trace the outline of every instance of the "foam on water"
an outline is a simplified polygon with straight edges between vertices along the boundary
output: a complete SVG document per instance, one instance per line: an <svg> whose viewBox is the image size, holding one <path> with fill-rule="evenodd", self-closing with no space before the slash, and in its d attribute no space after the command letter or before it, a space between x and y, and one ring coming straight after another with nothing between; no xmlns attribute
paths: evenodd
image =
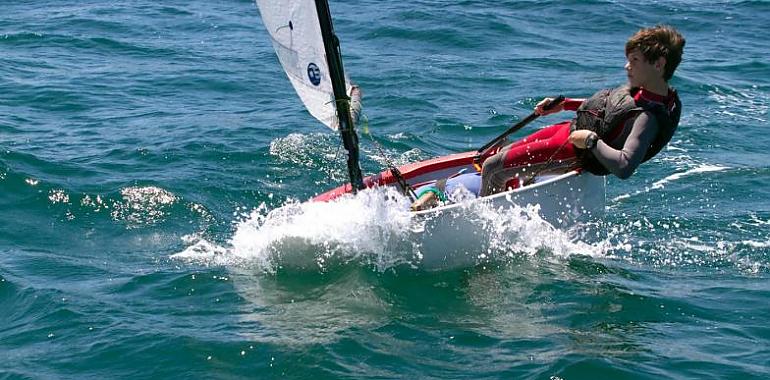
<svg viewBox="0 0 770 380"><path fill-rule="evenodd" d="M116 220L124 220L130 224L128 226L152 224L164 219L166 213L165 208L177 202L179 198L167 190L154 186L136 187L122 188L121 193L124 202L115 204L111 213L112 217Z"/></svg>
<svg viewBox="0 0 770 380"><path fill-rule="evenodd" d="M668 218L651 220L645 216L630 223L605 222L597 229L606 231L607 235L600 244L608 257L627 261L633 263L647 265L662 269L684 268L690 270L696 270L700 268L720 269L733 268L745 274L753 275L770 270L770 265L767 259L770 245L770 236L764 228L757 229L755 223L727 223L723 226L715 226L711 234L707 236L683 233L700 221L678 216L673 216ZM751 228L756 238L748 239L742 238Z"/></svg>
<svg viewBox="0 0 770 380"><path fill-rule="evenodd" d="M652 186L653 189L660 189L664 188L665 184L678 180L686 176L694 174L711 172L722 171L728 169L728 167L717 165L704 165L681 172L673 174L666 177L661 180L654 182Z"/></svg>
<svg viewBox="0 0 770 380"><path fill-rule="evenodd" d="M756 84L750 88L744 89L739 89L714 87L709 93L709 97L719 105L715 111L718 114L723 115L730 119L735 120L758 122L767 122L766 116L770 107L770 98L761 91L758 91Z"/></svg>
<svg viewBox="0 0 770 380"><path fill-rule="evenodd" d="M697 174L722 171L730 168L725 166L719 165L702 164L695 167L669 175L655 182L650 187L645 187L632 193L622 194L612 199L612 202L615 202L655 190L663 190L667 184L681 179L685 177Z"/></svg>
<svg viewBox="0 0 770 380"><path fill-rule="evenodd" d="M410 200L389 187L366 190L328 203L290 201L276 209L270 211L264 203L236 222L235 233L224 246L198 236L185 237L189 247L171 257L221 265L254 265L267 273L282 268L309 270L325 270L330 267L354 263L370 267L380 271L402 267L430 270L473 266L478 264L501 262L519 256L546 252L554 257L565 257L575 253L594 255L604 254L601 247L579 242L574 233L557 229L539 217L538 206L495 208L483 202L466 201L451 215L466 224L460 232L463 247L441 245L449 236L430 233L432 222L441 222L448 216L444 212L426 217L418 216L408 211Z"/></svg>

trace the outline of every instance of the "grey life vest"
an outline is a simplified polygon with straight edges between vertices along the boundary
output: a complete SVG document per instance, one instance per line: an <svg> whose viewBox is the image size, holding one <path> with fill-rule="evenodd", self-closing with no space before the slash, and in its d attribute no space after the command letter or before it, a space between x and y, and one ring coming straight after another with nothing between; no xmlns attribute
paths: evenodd
<svg viewBox="0 0 770 380"><path fill-rule="evenodd" d="M615 139L626 121L645 111L652 113L655 117L658 125L658 132L656 137L650 145L642 162L646 161L659 153L672 137L678 125L681 113L681 103L678 96L674 90L674 105L672 109L665 105L644 100L636 101L633 96L639 89L623 86L613 89L602 89L588 99L578 108L576 117L571 121L570 131L586 129L593 131L606 143L615 149L622 149L624 141L606 141ZM582 149L576 149L578 158L583 169L597 175L606 175L610 173L596 158L590 151Z"/></svg>

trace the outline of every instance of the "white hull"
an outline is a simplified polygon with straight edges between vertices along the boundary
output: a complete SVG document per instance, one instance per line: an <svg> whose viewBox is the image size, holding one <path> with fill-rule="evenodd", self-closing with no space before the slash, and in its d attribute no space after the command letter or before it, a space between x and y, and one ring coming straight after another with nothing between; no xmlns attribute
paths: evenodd
<svg viewBox="0 0 770 380"><path fill-rule="evenodd" d="M494 223L478 213L492 210L496 213L516 212L521 213L520 208L530 205L538 205L540 217L556 228L563 229L578 222L591 220L603 216L605 204L605 178L588 174L583 174L573 171L564 174L550 177L531 185L486 197L417 212L417 216L424 219L424 229L417 234L422 256L420 267L431 270L473 266L484 260L484 254L490 249L500 249L495 246L495 228L489 224Z"/></svg>
<svg viewBox="0 0 770 380"><path fill-rule="evenodd" d="M496 254L509 249L505 242L530 238L515 235L529 232L499 224L523 223L522 229L531 229L533 223L526 224L526 216L505 218L512 213L521 214L521 208L537 204L539 217L551 225L535 228L536 232L546 230L545 240L560 231L546 231L551 227L563 230L575 223L599 218L603 215L605 204L605 178L575 171L562 174L551 174L538 177L534 184L486 197L416 212L415 223L419 225L410 240L415 242L421 255L418 266L430 270L473 266L485 260L483 256L489 252ZM399 168L406 181L412 186L452 176L464 170L468 172L474 172L473 159L476 152L465 152L406 165ZM394 178L387 171L364 179L368 186L396 186ZM325 203L351 191L351 185L347 184L322 194L312 200ZM510 247L511 253L516 253L516 247Z"/></svg>

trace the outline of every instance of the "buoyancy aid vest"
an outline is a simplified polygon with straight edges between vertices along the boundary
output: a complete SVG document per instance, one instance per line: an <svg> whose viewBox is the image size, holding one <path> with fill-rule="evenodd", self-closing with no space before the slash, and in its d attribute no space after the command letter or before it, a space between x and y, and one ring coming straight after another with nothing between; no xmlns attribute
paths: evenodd
<svg viewBox="0 0 770 380"><path fill-rule="evenodd" d="M678 125L681 114L681 103L675 90L671 90L665 99L650 100L643 96L637 96L641 90L624 85L613 89L602 89L588 99L578 108L576 117L571 122L570 131L585 129L593 131L606 143L615 149L622 149L624 141L614 141L624 127L625 122L645 111L653 114L658 125L658 132L655 138L648 148L642 162L646 161L655 156L671 139ZM591 151L583 149L575 149L582 168L596 175L606 175L610 173L596 158Z"/></svg>

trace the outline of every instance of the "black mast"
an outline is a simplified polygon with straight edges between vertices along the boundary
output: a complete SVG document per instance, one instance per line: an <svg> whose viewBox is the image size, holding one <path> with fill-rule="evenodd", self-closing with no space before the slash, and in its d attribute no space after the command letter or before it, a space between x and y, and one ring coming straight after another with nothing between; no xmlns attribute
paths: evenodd
<svg viewBox="0 0 770 380"><path fill-rule="evenodd" d="M323 40L336 104L336 111L339 124L339 129L343 144L348 153L347 165L353 192L365 188L358 160L359 154L358 137L355 131L355 126L350 113L350 99L346 92L345 77L339 45L339 41L334 32L329 7L327 0L315 0Z"/></svg>

